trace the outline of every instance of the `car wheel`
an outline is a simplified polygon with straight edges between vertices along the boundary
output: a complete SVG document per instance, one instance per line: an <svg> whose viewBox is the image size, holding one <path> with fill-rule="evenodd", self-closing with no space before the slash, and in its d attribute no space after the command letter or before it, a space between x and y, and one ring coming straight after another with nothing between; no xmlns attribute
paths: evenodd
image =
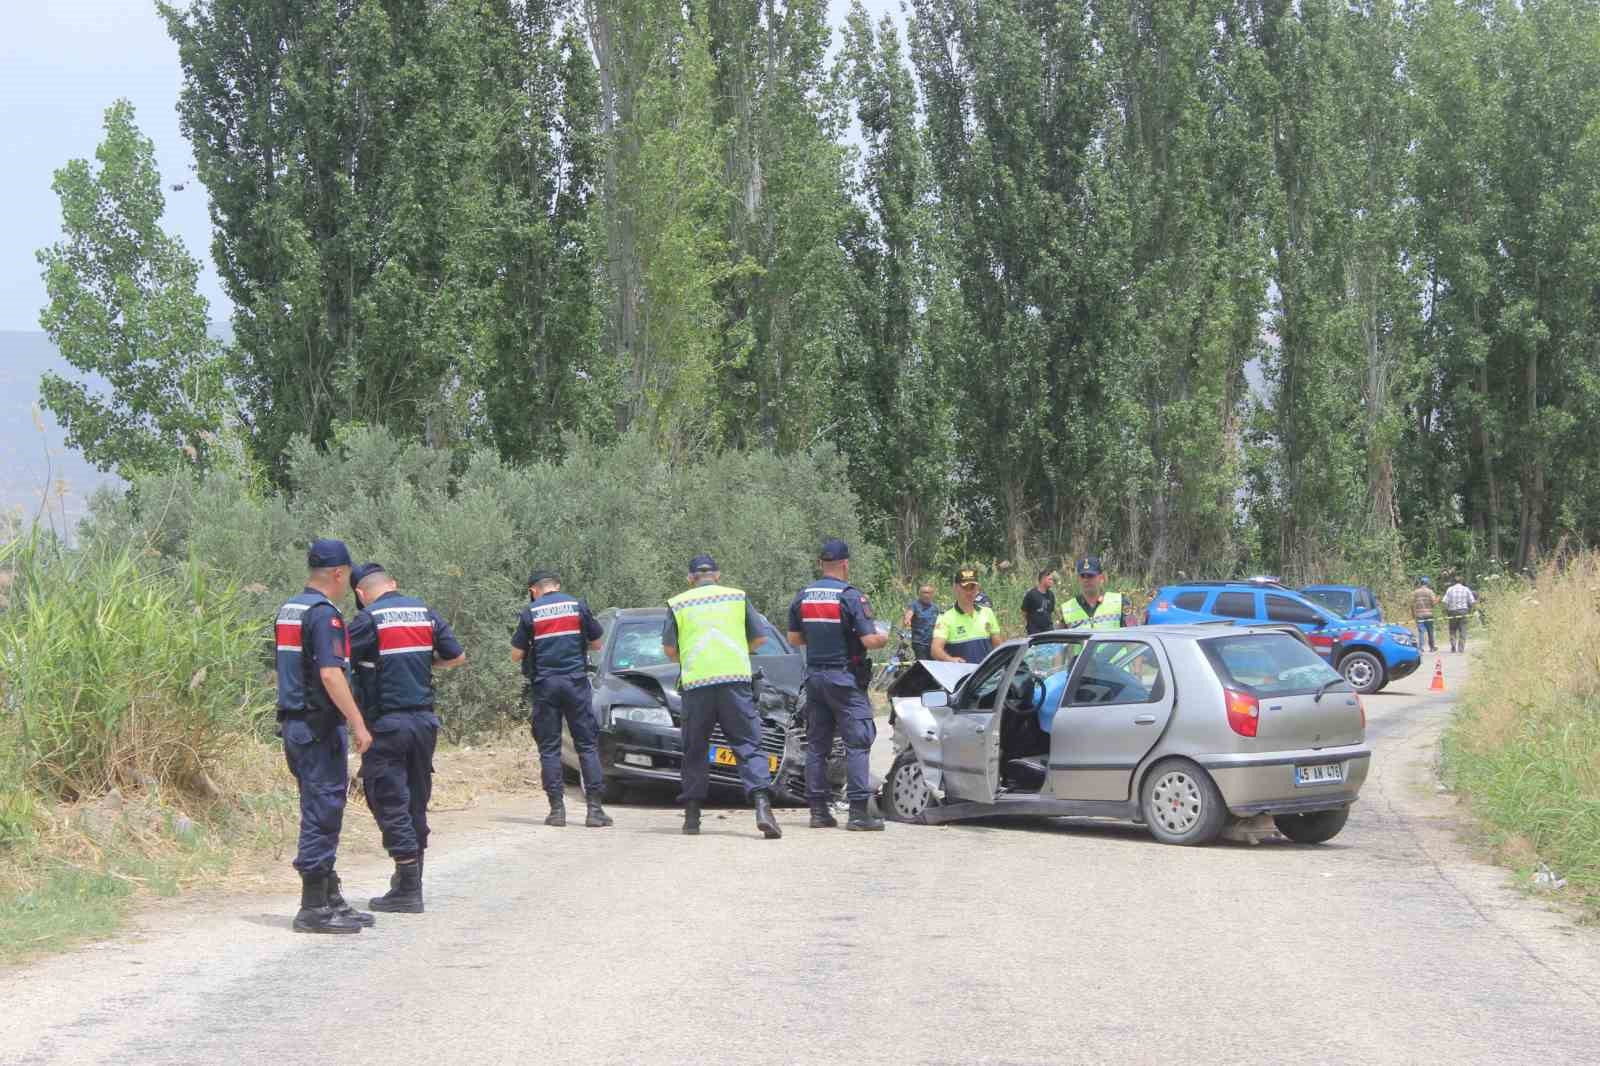
<svg viewBox="0 0 1600 1066"><path fill-rule="evenodd" d="M1322 844L1335 836L1344 828L1349 816L1349 807L1304 814L1282 814L1273 816L1278 831L1293 842L1301 844Z"/></svg>
<svg viewBox="0 0 1600 1066"><path fill-rule="evenodd" d="M1350 818L1350 807L1342 807L1337 810L1319 810L1308 815L1273 815L1272 820L1282 834L1296 844L1321 844L1336 837Z"/></svg>
<svg viewBox="0 0 1600 1066"><path fill-rule="evenodd" d="M1360 694L1369 695L1382 688L1385 680L1383 664L1375 655L1364 651L1352 651L1340 661L1339 668L1346 681Z"/></svg>
<svg viewBox="0 0 1600 1066"><path fill-rule="evenodd" d="M921 765L913 750L908 749L896 757L882 786L879 803L882 813L891 820L912 823L924 823L924 811L938 803L923 775Z"/></svg>
<svg viewBox="0 0 1600 1066"><path fill-rule="evenodd" d="M1146 776L1141 792L1141 812L1147 827L1155 838L1164 843L1180 845L1198 845L1211 842L1220 834L1225 825L1228 813L1219 790L1205 771L1187 760L1175 759L1159 763Z"/></svg>

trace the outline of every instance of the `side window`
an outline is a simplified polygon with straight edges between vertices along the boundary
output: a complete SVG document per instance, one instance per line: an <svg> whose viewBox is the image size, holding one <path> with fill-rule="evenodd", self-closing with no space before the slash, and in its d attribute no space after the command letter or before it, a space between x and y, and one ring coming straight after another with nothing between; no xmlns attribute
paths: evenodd
<svg viewBox="0 0 1600 1066"><path fill-rule="evenodd" d="M1362 609L1371 609L1375 607L1375 602L1374 595L1370 589L1362 588L1359 594L1359 604Z"/></svg>
<svg viewBox="0 0 1600 1066"><path fill-rule="evenodd" d="M1180 594L1174 598L1174 605L1179 609L1198 612L1203 608L1206 593L1199 591L1187 591Z"/></svg>
<svg viewBox="0 0 1600 1066"><path fill-rule="evenodd" d="M1159 661L1152 647L1142 642L1107 640L1092 643L1084 654L1080 669L1072 681L1071 706L1154 702L1163 698L1165 684Z"/></svg>
<svg viewBox="0 0 1600 1066"><path fill-rule="evenodd" d="M1041 679L1071 669L1083 647L1083 641L1062 642L1062 640L1033 644L1025 650L1023 662L1024 668Z"/></svg>
<svg viewBox="0 0 1600 1066"><path fill-rule="evenodd" d="M1305 605L1283 596L1268 594L1266 598L1267 616L1269 620L1299 624L1320 625L1323 620L1319 614Z"/></svg>
<svg viewBox="0 0 1600 1066"><path fill-rule="evenodd" d="M971 677L962 690L958 711L990 711L996 708L996 695L1013 659L1012 655L1002 655L995 658Z"/></svg>
<svg viewBox="0 0 1600 1066"><path fill-rule="evenodd" d="M1212 613L1223 617L1249 619L1256 617L1255 594L1250 592L1224 592L1217 595Z"/></svg>

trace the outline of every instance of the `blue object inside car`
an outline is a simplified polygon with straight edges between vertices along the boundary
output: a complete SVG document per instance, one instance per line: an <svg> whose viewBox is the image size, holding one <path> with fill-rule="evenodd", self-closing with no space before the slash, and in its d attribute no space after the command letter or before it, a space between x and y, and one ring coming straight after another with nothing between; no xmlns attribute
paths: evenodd
<svg viewBox="0 0 1600 1066"><path fill-rule="evenodd" d="M1058 671L1045 678L1036 708L1040 727L1047 734L1051 732L1054 718L1062 703L1071 671L1070 668Z"/></svg>

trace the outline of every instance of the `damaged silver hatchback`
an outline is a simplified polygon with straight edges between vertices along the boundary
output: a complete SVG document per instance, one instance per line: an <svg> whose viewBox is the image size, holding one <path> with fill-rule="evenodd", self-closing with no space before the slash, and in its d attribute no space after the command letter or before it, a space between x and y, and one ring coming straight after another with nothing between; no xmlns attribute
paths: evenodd
<svg viewBox="0 0 1600 1066"><path fill-rule="evenodd" d="M1161 842L1197 846L1222 836L1253 841L1277 832L1300 844L1325 842L1341 831L1368 772L1371 757L1361 699L1292 627L1207 625L1045 633L1003 644L978 665L920 662L895 682L890 692L896 756L879 798L884 814L900 821L929 824L999 815L1104 817L1140 822Z"/></svg>

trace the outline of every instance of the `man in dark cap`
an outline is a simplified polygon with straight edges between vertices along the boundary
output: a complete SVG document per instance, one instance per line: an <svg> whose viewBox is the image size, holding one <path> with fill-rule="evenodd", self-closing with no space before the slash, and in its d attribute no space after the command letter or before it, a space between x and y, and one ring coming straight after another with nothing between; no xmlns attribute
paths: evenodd
<svg viewBox="0 0 1600 1066"><path fill-rule="evenodd" d="M419 599L402 595L394 578L377 562L355 567L352 576L359 610L350 623L352 657L357 670L362 711L374 739L371 747L363 754L360 772L367 802L380 827L385 849L396 864L388 893L370 900L373 911L422 914L424 907L422 887L423 863L429 835L427 808L431 792L432 764L440 721L435 713L434 668L451 669L465 663L465 653L447 623Z"/></svg>
<svg viewBox="0 0 1600 1066"><path fill-rule="evenodd" d="M584 601L562 592L560 576L548 570L537 570L528 579L530 604L522 610L512 641L512 659L520 663L533 688L532 730L539 749L542 781L551 809L544 823L557 827L566 826L561 758L561 725L564 718L578 753L582 782L587 798L586 827L606 827L614 822L602 807L604 780L598 752L599 727L592 706L592 688L587 671L587 650L599 650L604 631Z"/></svg>
<svg viewBox="0 0 1600 1066"><path fill-rule="evenodd" d="M1116 629L1136 625L1131 609L1126 606L1121 593L1105 593L1106 578L1100 557L1086 556L1078 560L1075 568L1079 582L1079 594L1065 601L1062 607L1062 623L1065 628Z"/></svg>
<svg viewBox="0 0 1600 1066"><path fill-rule="evenodd" d="M848 582L849 548L842 540L830 539L822 544L818 557L822 576L800 591L788 609L788 639L794 646L806 648L807 790L813 828L831 828L838 824L828 807L829 793L826 765L836 731L846 748L847 788L850 811L848 830L883 830L883 821L871 813L869 758L876 731L872 708L866 693L871 674L866 652L882 647L889 638L874 624L868 599Z"/></svg>
<svg viewBox="0 0 1600 1066"><path fill-rule="evenodd" d="M977 570L971 566L958 569L953 579L954 605L939 617L933 632L932 656L936 661L977 664L982 662L992 649L1004 642L1004 636L993 608L979 600L981 593Z"/></svg>
<svg viewBox="0 0 1600 1066"><path fill-rule="evenodd" d="M712 556L701 554L689 560L689 589L670 599L661 637L666 656L680 663L683 750L681 799L685 804L684 835L699 834L702 808L709 789L710 736L714 726L720 725L739 770L745 792L755 808L756 825L766 839L782 837L770 803L771 767L761 744L762 725L753 700L750 652L765 642L754 610L742 590L720 584L721 573Z"/></svg>
<svg viewBox="0 0 1600 1066"><path fill-rule="evenodd" d="M304 589L278 609L275 626L278 721L288 767L297 781L300 803L300 832L294 865L302 879L301 906L292 924L295 932L354 933L373 923L373 916L354 911L343 899L334 868L348 786L347 745L352 735L357 752L366 752L373 742L349 686L349 635L335 601L344 598L349 588L351 557L343 541L320 538L311 544L307 557L309 573Z"/></svg>

